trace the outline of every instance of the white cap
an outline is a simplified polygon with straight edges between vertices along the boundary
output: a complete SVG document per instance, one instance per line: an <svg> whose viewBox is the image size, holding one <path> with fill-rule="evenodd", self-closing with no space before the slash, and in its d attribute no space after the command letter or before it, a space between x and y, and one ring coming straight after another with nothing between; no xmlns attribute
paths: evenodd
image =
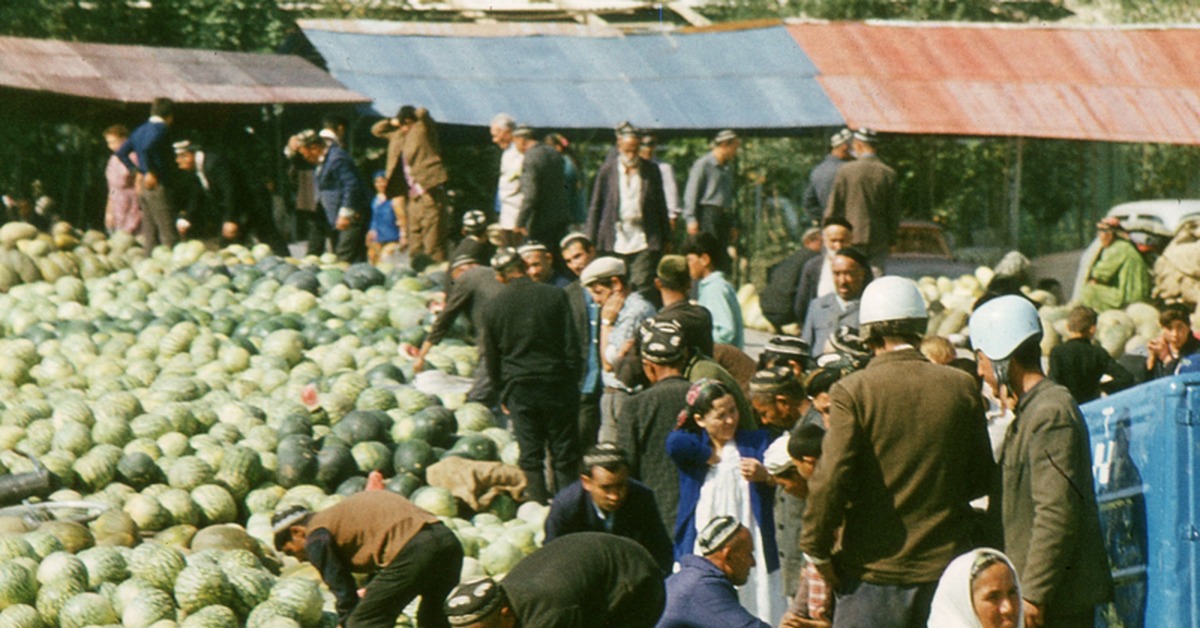
<svg viewBox="0 0 1200 628"><path fill-rule="evenodd" d="M859 313L859 325L889 321L919 319L927 319L928 315L925 302L921 292L916 283L910 279L896 276L885 276L874 280L866 287L861 297Z"/></svg>
<svg viewBox="0 0 1200 628"><path fill-rule="evenodd" d="M623 260L613 257L601 257L594 260L589 264L584 269L580 276L580 281L583 286L588 286L598 281L614 277L619 277L624 278L627 271L625 263Z"/></svg>
<svg viewBox="0 0 1200 628"><path fill-rule="evenodd" d="M764 466L770 475L782 475L795 466L788 451L789 434L785 434L776 438L764 452L763 461Z"/></svg>
<svg viewBox="0 0 1200 628"><path fill-rule="evenodd" d="M1026 340L1042 333L1041 323L1034 304L1024 297L1012 295L1005 295L991 300L980 306L971 316L969 322L970 339L974 348L993 360L1005 360Z"/></svg>

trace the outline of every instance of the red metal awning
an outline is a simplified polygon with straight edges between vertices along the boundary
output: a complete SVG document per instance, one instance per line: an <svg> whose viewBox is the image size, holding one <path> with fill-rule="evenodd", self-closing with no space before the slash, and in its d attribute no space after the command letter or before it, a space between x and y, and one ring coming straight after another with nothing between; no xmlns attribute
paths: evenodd
<svg viewBox="0 0 1200 628"><path fill-rule="evenodd" d="M157 97L168 97L180 103L218 104L277 104L362 103L370 100L348 89L327 73L300 57L285 55L243 53L206 50L81 43L8 37L0 37L0 87L125 103L148 103Z"/></svg>
<svg viewBox="0 0 1200 628"><path fill-rule="evenodd" d="M1200 144L1200 27L1086 28L929 23L794 22L787 24L792 35L819 70L818 79L849 124L898 133L986 136L1018 136L1101 141Z"/></svg>

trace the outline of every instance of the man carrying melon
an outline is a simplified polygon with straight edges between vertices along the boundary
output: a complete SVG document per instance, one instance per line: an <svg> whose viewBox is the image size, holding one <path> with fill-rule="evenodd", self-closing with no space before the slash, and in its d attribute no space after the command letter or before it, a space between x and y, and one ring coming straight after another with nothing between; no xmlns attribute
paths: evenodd
<svg viewBox="0 0 1200 628"><path fill-rule="evenodd" d="M368 491L358 493L327 509L314 513L301 506L292 506L275 514L272 519L275 549L315 566L335 596L340 625L346 628L392 628L407 605L419 594L422 598L416 618L422 628L450 626L441 603L458 582L463 558L462 548L454 534L433 515L416 506L400 495L386 491ZM369 581L360 599L354 573L369 573Z"/></svg>

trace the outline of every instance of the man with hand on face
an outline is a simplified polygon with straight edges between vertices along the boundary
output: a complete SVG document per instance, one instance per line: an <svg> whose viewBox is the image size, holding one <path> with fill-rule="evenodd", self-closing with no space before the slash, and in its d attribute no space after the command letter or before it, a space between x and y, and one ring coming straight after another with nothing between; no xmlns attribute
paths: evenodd
<svg viewBox="0 0 1200 628"><path fill-rule="evenodd" d="M740 605L735 587L745 584L755 563L752 538L749 530L732 516L720 516L711 520L700 532L696 542L700 555L688 554L680 558L680 570L667 579L667 603L657 628L721 627L726 628L768 628L769 624L760 620Z"/></svg>
<svg viewBox="0 0 1200 628"><path fill-rule="evenodd" d="M644 484L630 478L630 466L624 451L610 443L602 443L589 450L583 457L583 471L579 481L568 486L556 495L545 523L545 543L564 535L581 532L605 532L632 539L648 550L664 573L669 573L673 560L673 546L658 516L659 512L653 491Z"/></svg>
<svg viewBox="0 0 1200 628"><path fill-rule="evenodd" d="M617 377L615 366L620 359L632 350L636 335L643 321L656 315L655 308L643 297L629 288L625 263L619 259L611 257L599 257L584 269L581 282L590 293L595 302L600 305L600 321L599 348L603 370L602 376L605 388L601 401L601 419L598 440L602 442L612 442L617 440L617 419L621 411L621 407L633 391Z"/></svg>
<svg viewBox="0 0 1200 628"><path fill-rule="evenodd" d="M818 355L827 351L830 338L842 327L859 328L859 301L866 286L869 270L867 258L855 248L845 248L838 251L831 262L835 292L814 300L807 314L801 336Z"/></svg>
<svg viewBox="0 0 1200 628"><path fill-rule="evenodd" d="M1020 576L1026 627L1093 627L1096 606L1112 599L1113 588L1093 484L1091 449L1087 427L1068 389L1046 378L1041 369L1041 323L1034 305L1022 296L1009 295L995 298L978 307L970 318L970 337L978 358L978 372L999 399L1016 400L1013 419L1001 450L999 464L1002 474L1000 499L991 501L991 506L1000 510L1005 550Z"/></svg>

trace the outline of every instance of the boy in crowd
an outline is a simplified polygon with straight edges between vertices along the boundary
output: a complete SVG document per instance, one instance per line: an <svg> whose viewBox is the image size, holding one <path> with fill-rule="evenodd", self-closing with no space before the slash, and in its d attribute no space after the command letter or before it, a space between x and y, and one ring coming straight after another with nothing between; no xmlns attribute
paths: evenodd
<svg viewBox="0 0 1200 628"><path fill-rule="evenodd" d="M377 193L372 200L370 229L367 236L368 257L371 264L378 264L381 260L398 252L403 243L401 223L395 211L393 199L388 197L387 192L388 179L384 170L379 170L374 177L374 187Z"/></svg>
<svg viewBox="0 0 1200 628"><path fill-rule="evenodd" d="M1079 405L1100 397L1102 391L1109 394L1131 386L1134 382L1132 375L1112 358L1106 350L1092 342L1097 323L1097 314L1092 308L1080 305L1070 311L1067 322L1069 335L1067 342L1054 348L1050 354L1049 377L1067 388ZM1103 386L1101 379L1107 374L1112 380Z"/></svg>

